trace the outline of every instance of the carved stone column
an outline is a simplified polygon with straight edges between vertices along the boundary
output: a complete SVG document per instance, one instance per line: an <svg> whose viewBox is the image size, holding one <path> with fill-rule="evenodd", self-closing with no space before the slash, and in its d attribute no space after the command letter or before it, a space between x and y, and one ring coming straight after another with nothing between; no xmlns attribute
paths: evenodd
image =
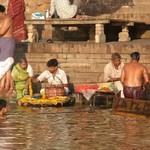
<svg viewBox="0 0 150 150"><path fill-rule="evenodd" d="M118 41L131 41L131 38L129 36L129 31L127 26L122 26L122 32L119 33L118 37L119 37Z"/></svg>
<svg viewBox="0 0 150 150"><path fill-rule="evenodd" d="M104 33L104 25L102 24L96 24L95 27L95 43L106 42L106 37Z"/></svg>
<svg viewBox="0 0 150 150"><path fill-rule="evenodd" d="M30 24L30 25L27 26L28 34L28 42L37 42L38 40L38 33L34 26Z"/></svg>

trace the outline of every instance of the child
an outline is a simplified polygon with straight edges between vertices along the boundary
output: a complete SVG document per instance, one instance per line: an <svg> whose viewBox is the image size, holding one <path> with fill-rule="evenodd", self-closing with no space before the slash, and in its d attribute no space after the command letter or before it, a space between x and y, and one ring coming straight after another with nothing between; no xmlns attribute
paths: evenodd
<svg viewBox="0 0 150 150"><path fill-rule="evenodd" d="M3 115L7 112L7 101L3 99L0 99L0 121L1 119L5 119L7 118Z"/></svg>

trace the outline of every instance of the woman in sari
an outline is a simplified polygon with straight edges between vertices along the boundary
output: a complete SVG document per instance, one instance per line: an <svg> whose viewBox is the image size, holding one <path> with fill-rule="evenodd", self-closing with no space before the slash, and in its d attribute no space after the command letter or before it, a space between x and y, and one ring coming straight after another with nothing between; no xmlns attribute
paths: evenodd
<svg viewBox="0 0 150 150"><path fill-rule="evenodd" d="M13 68L12 72L12 76L14 83L17 96L16 99L18 100L24 96L24 95L28 93L28 88L29 82L33 75L33 70L31 66L31 65L28 64L26 58L22 58L18 61L20 62L16 64Z"/></svg>
<svg viewBox="0 0 150 150"><path fill-rule="evenodd" d="M12 18L13 22L13 27L14 25L13 32L13 36L16 41L26 40L27 38L27 29L25 23L24 25L25 17L25 5L24 0L9 0L7 12L8 16L10 16Z"/></svg>

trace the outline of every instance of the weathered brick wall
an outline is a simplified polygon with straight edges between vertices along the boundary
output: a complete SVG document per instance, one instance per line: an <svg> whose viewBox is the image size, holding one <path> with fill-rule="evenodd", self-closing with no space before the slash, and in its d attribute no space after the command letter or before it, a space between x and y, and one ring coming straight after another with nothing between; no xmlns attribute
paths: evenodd
<svg viewBox="0 0 150 150"><path fill-rule="evenodd" d="M27 18L31 18L31 14L34 12L38 12L45 13L45 10L50 7L50 0L24 0L26 7L25 5L26 9L25 13ZM5 5L7 8L8 2L10 0L1 0L1 4Z"/></svg>
<svg viewBox="0 0 150 150"><path fill-rule="evenodd" d="M138 21L144 22L150 24L149 18L150 16L150 8L149 10L150 4L150 0L81 0L81 9L83 13L84 14L89 15L102 17L106 18L107 17L113 19L119 19L136 21L140 22ZM24 0L26 5L26 17L29 18L31 17L31 13L33 12L37 12L38 11L44 13L47 8L49 8L50 4L50 0ZM8 0L1 0L1 3L5 5L7 7ZM69 0L72 1L74 0Z"/></svg>

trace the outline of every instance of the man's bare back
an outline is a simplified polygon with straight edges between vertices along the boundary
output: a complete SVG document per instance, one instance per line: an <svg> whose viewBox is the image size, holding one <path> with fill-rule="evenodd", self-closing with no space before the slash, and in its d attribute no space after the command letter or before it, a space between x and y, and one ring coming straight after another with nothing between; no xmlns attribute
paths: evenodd
<svg viewBox="0 0 150 150"><path fill-rule="evenodd" d="M0 17L0 37L12 37L13 35L13 30L12 19L8 16L5 14L1 14Z"/></svg>
<svg viewBox="0 0 150 150"><path fill-rule="evenodd" d="M6 8L2 5L0 3L0 45L1 49L0 62L1 64L5 62L8 59L6 58L11 58L11 60L13 59L14 52L15 46L15 42L13 38L13 25L12 20L6 13ZM1 73L0 84L0 93L6 92L11 93L13 89L13 81L11 75L11 68L13 61L10 61L9 61L7 65L3 66L3 70L6 70L5 74ZM2 73L2 69L1 67L1 71ZM1 66L2 68L2 65Z"/></svg>
<svg viewBox="0 0 150 150"><path fill-rule="evenodd" d="M133 61L130 63L126 64L124 68L123 69L122 74L122 78L124 86L131 87L138 87L142 86L142 78L144 78L144 81L147 82L148 82L148 73L146 67L145 67L141 64L137 62Z"/></svg>
<svg viewBox="0 0 150 150"><path fill-rule="evenodd" d="M125 98L137 99L141 99L143 94L143 85L146 85L149 81L148 72L146 67L139 63L140 56L139 52L134 52L130 54L132 61L131 62L125 65L122 71L121 76L121 81L123 84L123 91Z"/></svg>

